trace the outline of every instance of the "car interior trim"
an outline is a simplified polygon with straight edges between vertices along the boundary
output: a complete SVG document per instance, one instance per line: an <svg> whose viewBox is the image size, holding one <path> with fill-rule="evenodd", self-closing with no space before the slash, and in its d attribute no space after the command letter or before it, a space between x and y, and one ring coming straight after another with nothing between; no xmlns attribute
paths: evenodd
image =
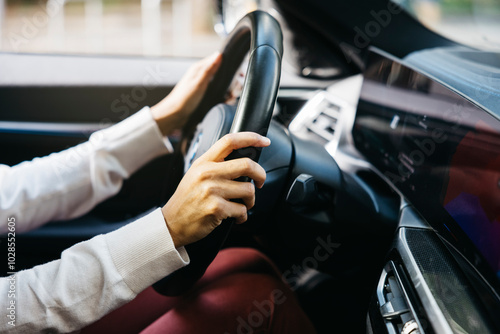
<svg viewBox="0 0 500 334"><path fill-rule="evenodd" d="M114 123L64 123L42 122L28 122L6 121L0 121L0 133L15 133L19 134L42 135L72 136L80 137L83 135L88 135L94 132L111 126Z"/></svg>

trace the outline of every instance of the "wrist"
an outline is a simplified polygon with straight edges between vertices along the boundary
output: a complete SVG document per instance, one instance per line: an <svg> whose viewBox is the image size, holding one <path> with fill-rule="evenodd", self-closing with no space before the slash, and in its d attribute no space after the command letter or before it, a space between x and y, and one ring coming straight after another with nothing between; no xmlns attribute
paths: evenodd
<svg viewBox="0 0 500 334"><path fill-rule="evenodd" d="M168 219L167 218L167 213L166 204L161 210L165 223L165 224L169 231L170 237L171 237L174 244L175 248L178 248L186 245L179 236L179 234L174 227L170 224Z"/></svg>
<svg viewBox="0 0 500 334"><path fill-rule="evenodd" d="M163 136L168 136L172 134L175 130L180 128L182 125L180 121L179 116L181 113L178 108L168 103L158 103L158 104L150 108L151 113L161 132Z"/></svg>

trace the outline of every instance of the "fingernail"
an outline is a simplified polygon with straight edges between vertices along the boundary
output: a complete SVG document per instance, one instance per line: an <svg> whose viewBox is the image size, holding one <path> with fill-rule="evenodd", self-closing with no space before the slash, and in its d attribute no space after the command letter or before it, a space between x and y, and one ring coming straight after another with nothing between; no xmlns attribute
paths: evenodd
<svg viewBox="0 0 500 334"><path fill-rule="evenodd" d="M271 140L270 139L266 137L262 137L264 142L268 145L272 144L271 143Z"/></svg>

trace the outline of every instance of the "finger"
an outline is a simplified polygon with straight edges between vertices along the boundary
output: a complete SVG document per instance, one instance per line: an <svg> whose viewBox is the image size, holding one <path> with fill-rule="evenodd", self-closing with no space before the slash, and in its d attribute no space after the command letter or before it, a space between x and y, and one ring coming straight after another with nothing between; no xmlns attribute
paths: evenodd
<svg viewBox="0 0 500 334"><path fill-rule="evenodd" d="M255 186L250 182L241 182L230 180L218 180L214 186L214 190L217 194L219 196L227 200L241 199L248 210L250 210L255 204Z"/></svg>
<svg viewBox="0 0 500 334"><path fill-rule="evenodd" d="M206 71L207 77L212 78L219 68L222 62L222 54L219 52L217 52L212 55L206 58L207 64Z"/></svg>
<svg viewBox="0 0 500 334"><path fill-rule="evenodd" d="M193 68L194 73L196 74L201 82L208 81L211 79L218 69L222 61L222 53L217 52L203 59L194 65Z"/></svg>
<svg viewBox="0 0 500 334"><path fill-rule="evenodd" d="M194 84L193 85L200 96L203 96L209 84L212 80L215 74L219 68L221 63L222 58L222 54L218 53L215 54L202 60L194 66L191 70Z"/></svg>
<svg viewBox="0 0 500 334"><path fill-rule="evenodd" d="M224 206L224 210L226 214L226 217L230 217L235 219L237 224L239 224L244 223L247 219L247 210L246 206L240 203L233 202L229 201L226 201Z"/></svg>
<svg viewBox="0 0 500 334"><path fill-rule="evenodd" d="M244 176L248 177L253 180L258 188L262 187L266 179L266 173L263 167L249 158L241 158L238 159L227 161L216 164L217 168L221 168L219 172L224 178L232 180L236 179L240 177Z"/></svg>
<svg viewBox="0 0 500 334"><path fill-rule="evenodd" d="M251 132L241 132L226 135L215 143L200 159L208 161L212 161L219 162L223 161L232 151L242 148L251 147L266 147L270 145L270 140L267 138L259 135L259 134Z"/></svg>

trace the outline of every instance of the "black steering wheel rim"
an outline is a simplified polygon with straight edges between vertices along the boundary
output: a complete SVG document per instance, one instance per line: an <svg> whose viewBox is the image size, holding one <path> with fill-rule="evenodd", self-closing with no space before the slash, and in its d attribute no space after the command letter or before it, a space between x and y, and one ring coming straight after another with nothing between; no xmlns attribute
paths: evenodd
<svg viewBox="0 0 500 334"><path fill-rule="evenodd" d="M248 51L249 61L245 81L230 133L249 131L266 136L271 120L278 91L281 72L281 61L283 53L282 34L279 23L268 13L261 11L255 11L242 18L228 38L222 52L223 58L221 66L208 88L198 108L190 118L184 129L184 143L193 134L197 124L199 124L210 108L222 102L234 76ZM191 261L189 265L176 271L153 285L156 291L167 296L177 296L189 290L203 274L222 246L233 224L232 220L226 220L209 235L200 241L186 246ZM246 156L258 162L260 154L260 149L243 149L232 153L227 159L234 159Z"/></svg>
<svg viewBox="0 0 500 334"><path fill-rule="evenodd" d="M262 119L263 114L270 114L265 117L265 122L269 123L276 97L281 71L281 61L283 53L282 34L279 23L268 13L261 11L254 11L242 18L226 40L221 52L223 56L221 65L214 77L197 109L193 113L183 129L183 136L190 139L196 127L212 107L223 102L230 85L236 72L248 52L250 56L246 79L237 110L244 109L246 115L248 111L257 111L251 119ZM262 97L260 101L249 102L248 97L257 95ZM260 86L261 92L256 93L255 84ZM263 131L268 129L258 129L260 134L265 135ZM238 128L247 122L238 122ZM232 128L231 132L239 132L236 128Z"/></svg>

